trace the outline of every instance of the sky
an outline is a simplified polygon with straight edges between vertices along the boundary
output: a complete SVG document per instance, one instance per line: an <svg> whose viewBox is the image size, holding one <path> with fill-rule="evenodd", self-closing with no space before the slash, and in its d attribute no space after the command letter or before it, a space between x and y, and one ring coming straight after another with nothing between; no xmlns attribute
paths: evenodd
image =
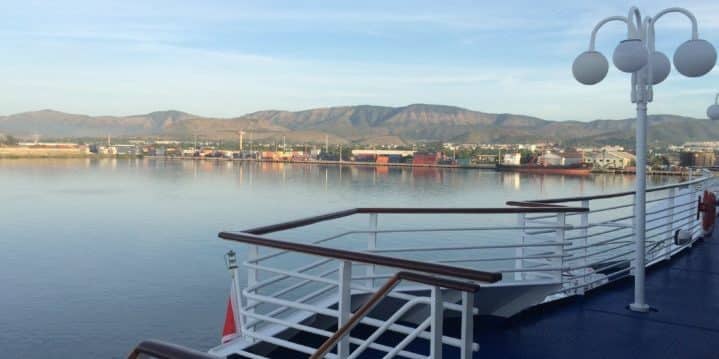
<svg viewBox="0 0 719 359"><path fill-rule="evenodd" d="M205 116L232 117L260 110L301 110L321 107L365 104L395 106L422 103L452 105L485 112L526 114L550 120L589 120L633 117L634 108L629 99L629 76L611 66L608 77L596 86L582 86L572 78L571 65L576 56L587 49L592 27L603 17L626 14L631 5L637 5L646 16L677 3L663 0L643 1L434 1L372 0L354 1L130 0L116 1L94 0L0 1L0 115L51 108L61 111L94 115L132 115L171 108ZM655 102L649 105L650 114L668 113L703 118L719 87L719 68L702 78L685 78L673 69L667 81L655 87ZM676 48L690 37L690 22L680 15L667 15L657 23L657 49L671 58ZM699 21L699 36L719 46L719 0L684 0L678 3L694 12ZM614 22L599 31L597 47L610 61L614 46L626 36L626 27Z"/></svg>

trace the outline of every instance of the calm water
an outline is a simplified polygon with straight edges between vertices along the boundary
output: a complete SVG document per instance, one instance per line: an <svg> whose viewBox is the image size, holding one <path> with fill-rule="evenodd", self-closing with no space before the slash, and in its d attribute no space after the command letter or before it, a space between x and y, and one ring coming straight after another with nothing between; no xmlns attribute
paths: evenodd
<svg viewBox="0 0 719 359"><path fill-rule="evenodd" d="M360 167L336 167L271 164L145 160L0 160L0 345L3 358L45 358L50 353L52 357L97 358L124 357L136 342L146 338L163 339L204 350L218 344L230 280L223 264L223 254L234 245L216 239L219 230L239 229L357 206L475 206L501 206L508 200L589 194L629 189L633 184L632 176L598 175L585 178L529 175L478 170L405 169ZM653 179L654 183L673 179Z"/></svg>

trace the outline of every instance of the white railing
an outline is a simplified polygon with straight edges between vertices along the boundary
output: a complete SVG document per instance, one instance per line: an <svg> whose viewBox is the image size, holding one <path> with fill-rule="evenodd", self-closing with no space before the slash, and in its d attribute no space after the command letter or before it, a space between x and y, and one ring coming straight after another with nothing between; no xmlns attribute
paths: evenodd
<svg viewBox="0 0 719 359"><path fill-rule="evenodd" d="M591 210L583 213L568 214L566 224L572 227L566 231L564 250L566 255L562 264L562 289L548 300L583 293L604 284L632 275L635 257L635 239L633 225L634 194L630 192L620 194L549 200L541 201L545 203L571 205L576 203ZM675 254L692 245L694 241L705 234L698 213L698 199L705 190L713 192L716 188L716 180L707 172L704 176L681 183L652 188L648 190L647 199L645 246L647 267L669 258ZM690 236L691 240L681 243L675 243L675 236L678 230L686 231ZM529 216L526 221L527 225L548 219L546 216Z"/></svg>
<svg viewBox="0 0 719 359"><path fill-rule="evenodd" d="M457 348L463 358L468 358L479 348L473 341L474 294L479 287L471 282L498 281L499 275L419 262L405 261L387 265L392 258L369 255L356 256L356 252L322 249L318 247L260 240L266 247L275 248L293 246L293 253L315 258L310 264L291 270L259 264L259 259L249 260L243 265L251 269L256 279L264 272L269 276L242 290L242 333L250 341L265 342L303 354L316 355L318 348L293 339L288 329L328 339L321 357L358 358L368 350L385 353L385 357L425 358L422 348L417 348L416 341L426 344L432 358L441 358L441 350L445 345ZM399 271L379 289L365 286L367 276L355 276L353 269L364 265L379 268L403 269L414 268L436 276L431 276ZM458 337L444 336L442 321L447 312L456 312L463 329ZM243 348L232 351L250 357L262 357ZM364 338L351 331L358 325L363 326ZM366 302L374 303L370 308L364 307L352 313L352 309ZM335 332L332 328L342 329L343 334L329 342ZM422 319L415 322L403 321L409 316ZM436 275L448 276L465 280L448 279ZM328 352L336 345L336 353ZM390 305L391 311L383 309ZM393 342L399 336L401 340Z"/></svg>
<svg viewBox="0 0 719 359"><path fill-rule="evenodd" d="M249 351L250 344L261 342L312 356L319 346L346 324L354 311L400 271L413 271L437 277L476 283L489 287L549 284L554 288L543 301L549 301L573 295L580 295L599 286L632 275L634 259L633 192L603 195L509 203L520 207L495 209L407 209L367 208L350 210L232 234L220 233L222 238L244 242L249 245L248 258L244 263L248 279L242 294L243 333L247 343L217 347L218 352L235 352L253 359L267 355ZM358 320L359 326L342 337L335 352L327 352L326 357L357 358L367 349L382 353L386 357L439 358L438 346L456 347L465 358L479 347L472 340L472 321L467 307L470 295L464 292L408 281L395 286L383 296L382 303ZM668 258L691 245L702 233L701 221L697 219L697 197L705 190L714 190L715 179L707 173L701 177L684 182L650 189L647 195L646 262L649 266ZM271 240L260 235L281 231L298 236L298 242L306 236L306 226L329 222L341 230L295 248L287 247L292 242ZM458 337L443 335L440 321L447 316L460 316L462 329ZM316 336L315 344L299 343L292 335L300 332ZM693 240L675 244L677 230L687 231ZM501 273L501 282L478 277L482 273ZM443 270L436 272L421 265L434 265ZM369 222L357 222L366 213ZM476 307L481 306L481 297L478 293Z"/></svg>

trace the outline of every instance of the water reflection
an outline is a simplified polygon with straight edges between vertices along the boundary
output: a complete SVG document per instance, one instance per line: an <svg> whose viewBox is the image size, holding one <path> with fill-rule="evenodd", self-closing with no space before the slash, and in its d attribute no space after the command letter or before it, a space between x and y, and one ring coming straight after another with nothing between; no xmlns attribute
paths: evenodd
<svg viewBox="0 0 719 359"><path fill-rule="evenodd" d="M227 248L242 249L216 239L217 231L249 228L350 207L373 206L413 207L502 207L507 200L530 199L627 190L633 186L633 176L605 175L574 177L457 169L318 165L216 161L125 159L4 160L0 160L0 229L0 284L13 290L0 291L0 346L8 357L39 358L51 351L55 357L114 357L142 339L157 337L199 348L214 346L224 313L228 279L221 260ZM306 240L321 229L306 228L296 234L298 240ZM80 347L66 338L97 338ZM659 184L679 178L650 178L650 183ZM42 318L42 332L38 335L37 318Z"/></svg>

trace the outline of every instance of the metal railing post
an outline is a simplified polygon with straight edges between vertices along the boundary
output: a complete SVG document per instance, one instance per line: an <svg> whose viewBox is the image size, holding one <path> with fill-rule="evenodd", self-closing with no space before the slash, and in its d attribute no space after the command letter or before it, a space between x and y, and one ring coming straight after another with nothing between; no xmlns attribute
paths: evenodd
<svg viewBox="0 0 719 359"><path fill-rule="evenodd" d="M591 280L588 276L590 269L586 267L589 262L588 257L589 248L588 247L588 234L589 216L589 212L584 212L580 214L580 225L581 227L580 234L582 238L581 245L584 247L582 251L582 259L579 264L580 264L582 269L579 273L582 275L580 281L588 282ZM584 295L586 289L583 283L577 283L577 285L581 285L577 289L577 294ZM582 200L580 205L584 208L589 208L589 200Z"/></svg>
<svg viewBox="0 0 719 359"><path fill-rule="evenodd" d="M442 357L443 318L443 303L441 289L439 286L432 286L431 293L431 309L430 307L431 324L430 358L437 359L441 359Z"/></svg>
<svg viewBox="0 0 719 359"><path fill-rule="evenodd" d="M521 229L522 233L520 240L522 245L515 248L515 267L518 271L514 272L514 280L519 281L524 280L525 274L522 270L523 268L523 260L525 253L524 247L526 239L525 233L525 229ZM526 213L518 213L517 218L517 223L518 227L526 227Z"/></svg>
<svg viewBox="0 0 719 359"><path fill-rule="evenodd" d="M632 237L636 242L636 235L637 237L636 231L637 223L636 210L637 204L636 193L631 197L633 198L632 213ZM633 256L630 262L630 273L633 277L636 274L637 263L636 248L631 255Z"/></svg>
<svg viewBox="0 0 719 359"><path fill-rule="evenodd" d="M368 250L372 251L377 248L377 239L378 219L378 213L369 213L369 229L370 231L368 239ZM367 271L366 273L369 278L367 281L367 286L370 288L374 288L374 278L376 271L376 266L373 264L369 264L367 267Z"/></svg>
<svg viewBox="0 0 719 359"><path fill-rule="evenodd" d="M259 256L259 246L255 245L250 245L248 249L248 262L252 264L259 264L255 262ZM251 287L258 283L258 274L257 269L253 268L247 268L248 278L248 286Z"/></svg>
<svg viewBox="0 0 719 359"><path fill-rule="evenodd" d="M249 263L257 265L257 259L259 256L259 246L255 245L249 245L248 248L248 261ZM249 288L253 288L258 282L258 270L254 268L247 268L248 279L247 283ZM248 299L247 304L250 308L248 311L249 313L254 314L256 301ZM255 331L256 327L256 323L252 325L247 327L246 329L251 331ZM255 337L247 336L252 343L256 342ZM257 289L254 289L254 294L259 294Z"/></svg>
<svg viewBox="0 0 719 359"><path fill-rule="evenodd" d="M690 184L688 189L691 194L689 201L692 202L696 200L698 195L697 194L697 184ZM686 230L693 236L693 221L695 221L694 217L692 216L687 216ZM689 247L692 247L692 241L690 241ZM691 181L691 176L690 179Z"/></svg>
<svg viewBox="0 0 719 359"><path fill-rule="evenodd" d="M232 283L232 289L229 294L234 297L234 300L238 307L233 309L235 323L240 326L241 333L247 332L246 322L247 324L249 319L245 314L246 302L244 297L241 291L239 270L235 252L231 249L226 255L227 265L231 275Z"/></svg>
<svg viewBox="0 0 719 359"><path fill-rule="evenodd" d="M672 247L671 245L674 231L674 208L675 204L676 188L669 188L669 196L667 206L668 211L667 224L665 231L666 233L666 238L663 239L662 244L664 247L664 259L668 261L671 257Z"/></svg>
<svg viewBox="0 0 719 359"><path fill-rule="evenodd" d="M339 291L338 295L339 299L338 310L338 328L340 328L346 324L350 318L351 304L351 287L352 265L351 261L341 261L339 269ZM343 359L347 358L349 355L349 334L340 339L337 348L338 358Z"/></svg>
<svg viewBox="0 0 719 359"><path fill-rule="evenodd" d="M565 236L566 214L562 212L557 214L557 225L558 227L556 233L557 238L556 239L558 244L557 249L557 253L558 258L557 263L557 267L560 268L558 272L558 278L559 282L563 284L563 276L562 274L564 266L564 254Z"/></svg>
<svg viewBox="0 0 719 359"><path fill-rule="evenodd" d="M461 330L461 338L460 359L471 359L473 355L472 345L473 346L474 325L473 321L474 297L474 293L463 292L461 293L462 301L461 303L462 307L461 317L462 315Z"/></svg>

